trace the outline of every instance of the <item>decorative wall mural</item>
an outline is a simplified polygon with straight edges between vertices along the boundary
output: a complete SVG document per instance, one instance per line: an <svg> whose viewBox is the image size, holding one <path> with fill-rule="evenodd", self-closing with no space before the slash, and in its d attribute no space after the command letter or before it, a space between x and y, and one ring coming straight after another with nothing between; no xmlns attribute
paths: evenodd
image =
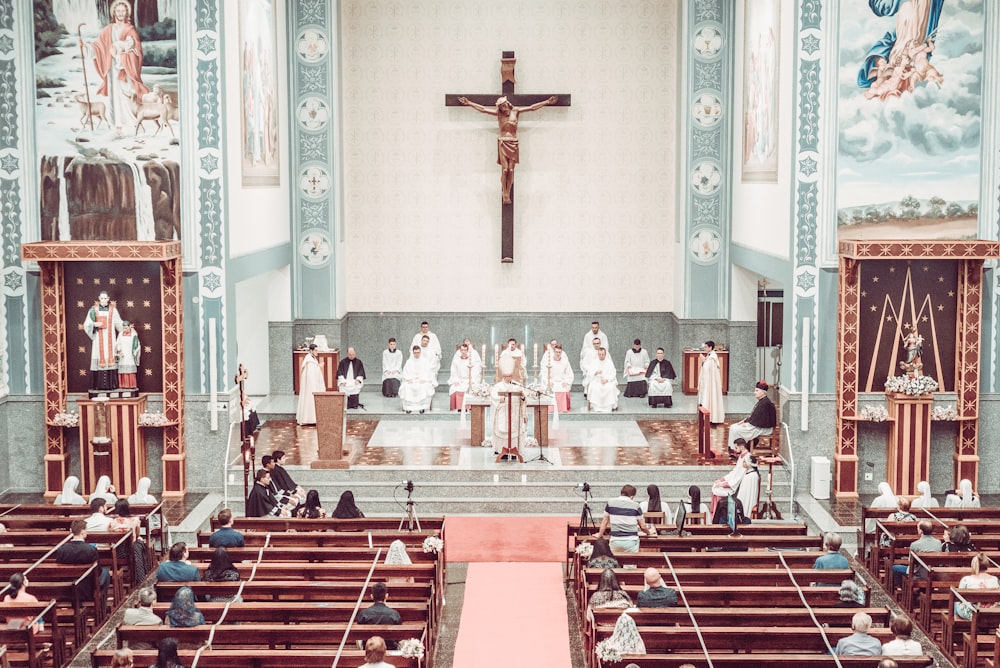
<svg viewBox="0 0 1000 668"><path fill-rule="evenodd" d="M280 184L279 159L278 91L275 13L273 0L244 0L239 3L240 19L241 79L242 182L244 186L276 186Z"/></svg>
<svg viewBox="0 0 1000 668"><path fill-rule="evenodd" d="M837 166L838 236L843 239L969 239L978 237L978 219L983 59L984 0L949 2L942 0L870 0L865 8L840 14L839 131Z"/></svg>
<svg viewBox="0 0 1000 668"><path fill-rule="evenodd" d="M153 0L58 0L35 3L36 134L39 152L41 240L172 240L181 238L180 203L178 85L174 4Z"/></svg>
<svg viewBox="0 0 1000 668"><path fill-rule="evenodd" d="M778 175L778 91L780 27L780 8L778 0L744 0L744 26L743 121L743 165L742 176L744 181L765 182L776 182Z"/></svg>

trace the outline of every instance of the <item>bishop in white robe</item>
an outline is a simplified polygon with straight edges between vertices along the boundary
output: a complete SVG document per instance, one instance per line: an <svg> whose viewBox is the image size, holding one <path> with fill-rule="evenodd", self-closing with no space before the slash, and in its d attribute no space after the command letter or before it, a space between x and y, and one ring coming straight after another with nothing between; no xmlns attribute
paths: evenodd
<svg viewBox="0 0 1000 668"><path fill-rule="evenodd" d="M492 440L498 461L507 456L523 461L520 451L525 446L527 418L524 399L524 387L517 379L518 367L523 359L523 353L518 356L521 351L515 347L512 351L506 348L498 363L498 372L501 376L500 380L494 384L491 393L493 408Z"/></svg>
<svg viewBox="0 0 1000 668"><path fill-rule="evenodd" d="M407 414L415 410L423 413L430 408L436 384L431 371L431 367L422 356L422 346L414 346L410 357L404 366L402 374L403 381L399 393L403 409Z"/></svg>
<svg viewBox="0 0 1000 668"><path fill-rule="evenodd" d="M598 359L591 371L591 378L587 388L587 397L591 412L610 412L618 409L618 398L620 394L617 383L617 374L613 362L607 354L606 350L602 348L598 351Z"/></svg>

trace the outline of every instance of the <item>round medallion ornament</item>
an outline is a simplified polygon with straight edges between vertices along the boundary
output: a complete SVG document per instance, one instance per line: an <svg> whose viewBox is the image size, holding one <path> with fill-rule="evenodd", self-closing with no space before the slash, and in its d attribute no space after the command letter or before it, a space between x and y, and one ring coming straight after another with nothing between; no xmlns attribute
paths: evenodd
<svg viewBox="0 0 1000 668"><path fill-rule="evenodd" d="M705 26L698 31L694 36L693 41L693 46L696 52L702 57L707 59L712 58L719 54L723 46L723 38L721 33L714 26Z"/></svg>
<svg viewBox="0 0 1000 668"><path fill-rule="evenodd" d="M707 161L703 161L696 166L692 174L691 181L692 186L696 193L703 196L710 196L716 193L721 186L722 180L722 176L721 171L718 166L711 162Z"/></svg>
<svg viewBox="0 0 1000 668"><path fill-rule="evenodd" d="M721 250L722 246L722 241L720 235L715 230L704 228L693 233L689 241L689 250L693 259L697 262L707 264L714 262Z"/></svg>
<svg viewBox="0 0 1000 668"><path fill-rule="evenodd" d="M326 195L331 186L331 180L326 169L320 166L311 166L304 169L300 177L299 186L304 196L311 199L319 199Z"/></svg>
<svg viewBox="0 0 1000 668"><path fill-rule="evenodd" d="M302 240L300 244L300 252L303 259L306 264L312 267L318 267L324 265L330 258L332 251L331 245L329 240L325 234L321 232L309 232Z"/></svg>
<svg viewBox="0 0 1000 668"><path fill-rule="evenodd" d="M325 101L318 97L311 96L302 100L299 105L297 111L297 116L300 126L307 131L318 131L323 129L329 122L329 109Z"/></svg>
<svg viewBox="0 0 1000 668"><path fill-rule="evenodd" d="M694 103L692 111L695 120L702 128L708 128L717 124L721 119L723 110L719 98L712 94L707 93L699 96Z"/></svg>
<svg viewBox="0 0 1000 668"><path fill-rule="evenodd" d="M305 63L317 63L325 58L329 49L326 37L320 31L310 28L302 31L298 37L296 47L299 56Z"/></svg>

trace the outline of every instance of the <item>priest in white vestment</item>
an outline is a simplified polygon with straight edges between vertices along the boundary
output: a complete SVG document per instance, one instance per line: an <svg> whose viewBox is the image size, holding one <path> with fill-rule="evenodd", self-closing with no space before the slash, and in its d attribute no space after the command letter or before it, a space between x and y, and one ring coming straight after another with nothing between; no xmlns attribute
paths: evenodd
<svg viewBox="0 0 1000 668"><path fill-rule="evenodd" d="M518 345L515 338L509 339L506 347L500 352L495 377L495 381L499 381L503 375L502 371L504 358L509 358L513 364L513 380L523 385L526 381L526 359L523 351Z"/></svg>
<svg viewBox="0 0 1000 668"><path fill-rule="evenodd" d="M588 392L588 388L593 376L593 371L596 369L599 362L599 351L602 347L599 337L593 337L589 351L581 351L581 370L584 395L586 397Z"/></svg>
<svg viewBox="0 0 1000 668"><path fill-rule="evenodd" d="M556 406L549 406L549 412L553 412L557 405L559 412L568 412L570 408L570 394L574 378L574 374L567 357L563 354L562 345L557 343L550 344L550 349L545 352L544 362L540 368L540 383L548 390L554 393Z"/></svg>
<svg viewBox="0 0 1000 668"><path fill-rule="evenodd" d="M451 363L449 380L450 410L461 410L466 392L470 391L471 387L481 382L482 378L482 369L481 364L477 364L470 351L468 344L463 343L455 354Z"/></svg>
<svg viewBox="0 0 1000 668"><path fill-rule="evenodd" d="M428 321L423 321L420 326L420 331L412 338L411 347L419 345L423 348L422 355L427 363L431 365L435 378L436 383L437 374L440 369L442 357L442 349L438 337L434 333L430 331ZM428 339L426 343L421 340L425 337Z"/></svg>
<svg viewBox="0 0 1000 668"><path fill-rule="evenodd" d="M498 362L498 372L500 379L494 385L491 392L491 397L493 408L492 442L499 461L501 457L511 456L523 461L520 451L525 446L527 415L525 408L524 386L518 379L519 365L523 369L523 354L517 347L505 349Z"/></svg>
<svg viewBox="0 0 1000 668"><path fill-rule="evenodd" d="M663 348L657 348L656 356L647 369L646 376L648 384L648 405L654 407L661 405L672 408L672 382L676 377L676 373L670 362L665 359L665 353Z"/></svg>
<svg viewBox="0 0 1000 668"><path fill-rule="evenodd" d="M316 425L316 413L314 399L314 392L323 392L327 390L324 379L322 368L318 360L318 346L314 343L309 345L309 353L303 357L299 372L299 395L296 414L296 420L299 425Z"/></svg>
<svg viewBox="0 0 1000 668"><path fill-rule="evenodd" d="M746 442L742 439L737 439L734 444L734 451L737 455L737 459L732 470L724 476L713 483L711 511L713 518L719 500L736 493L748 469L744 464L744 460L750 456Z"/></svg>
<svg viewBox="0 0 1000 668"><path fill-rule="evenodd" d="M421 337L420 347L422 355L421 356L428 364L436 386L441 364L441 355L440 351L435 351L428 336L425 335Z"/></svg>
<svg viewBox="0 0 1000 668"><path fill-rule="evenodd" d="M480 368L483 369L483 362L482 358L480 354L472 343L470 339L466 338L462 340L464 345L468 346L470 354L473 360L473 363L479 365Z"/></svg>
<svg viewBox="0 0 1000 668"><path fill-rule="evenodd" d="M619 389L617 383L617 374L613 362L607 354L606 349L602 348L598 352L598 361L592 369L590 382L587 388L587 396L591 412L610 412L618 408Z"/></svg>
<svg viewBox="0 0 1000 668"><path fill-rule="evenodd" d="M402 375L403 379L399 394L404 412L409 413L416 411L422 413L430 409L436 383L431 372L431 366L422 356L422 346L413 346L411 356L404 366Z"/></svg>
<svg viewBox="0 0 1000 668"><path fill-rule="evenodd" d="M648 352L641 347L641 342L638 338L634 340L633 346L626 355L624 365L624 375L626 384L625 396L642 398L646 396L648 389L645 375L650 361Z"/></svg>
<svg viewBox="0 0 1000 668"><path fill-rule="evenodd" d="M360 394L364 384L365 372L363 364L356 356L356 349L348 346L347 357L338 364L338 389L347 396L347 409L355 409L364 407L360 402Z"/></svg>
<svg viewBox="0 0 1000 668"><path fill-rule="evenodd" d="M581 367L583 373L585 358L597 357L593 352L602 347L609 351L610 348L608 338L604 332L600 330L599 322L595 321L591 323L591 328L584 336L580 357ZM595 345L594 340L595 338L599 340L599 344Z"/></svg>
<svg viewBox="0 0 1000 668"><path fill-rule="evenodd" d="M401 351L397 349L397 342L395 338L388 339L388 348L382 352L382 394L386 397L394 397L398 396L401 381L403 364L403 356Z"/></svg>
<svg viewBox="0 0 1000 668"><path fill-rule="evenodd" d="M722 381L720 361L715 350L715 345L713 341L706 341L704 345L704 353L701 357L702 363L699 375L698 395L699 399L699 405L708 409L710 422L714 424L722 424L725 419L725 413L723 403Z"/></svg>

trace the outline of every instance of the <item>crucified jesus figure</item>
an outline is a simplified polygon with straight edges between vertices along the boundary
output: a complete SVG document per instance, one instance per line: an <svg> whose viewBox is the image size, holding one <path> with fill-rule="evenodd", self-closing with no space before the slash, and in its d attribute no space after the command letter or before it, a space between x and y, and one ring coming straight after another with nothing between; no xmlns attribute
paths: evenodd
<svg viewBox="0 0 1000 668"><path fill-rule="evenodd" d="M474 102L465 97L460 97L459 101L462 105L469 106L483 113L496 116L498 120L500 134L498 138L498 163L501 167L501 180L503 204L511 204L511 189L513 185L515 167L519 160L518 139L517 134L519 115L523 112L533 111L557 102L558 96L552 96L547 99L529 106L518 107L512 105L505 95L497 99L494 107L487 107Z"/></svg>

